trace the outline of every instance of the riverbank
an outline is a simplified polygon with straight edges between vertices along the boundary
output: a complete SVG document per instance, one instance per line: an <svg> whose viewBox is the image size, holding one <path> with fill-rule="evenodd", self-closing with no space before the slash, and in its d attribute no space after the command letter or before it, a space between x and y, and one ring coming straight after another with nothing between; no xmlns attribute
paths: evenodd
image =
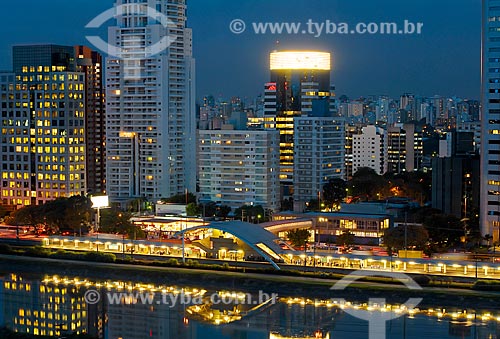
<svg viewBox="0 0 500 339"><path fill-rule="evenodd" d="M409 290L404 286L387 280L375 281L357 281L342 291L331 291L330 289L339 279L319 277L274 275L248 272L220 271L212 271L204 269L172 267L156 267L138 264L131 265L127 264L105 263L5 255L0 255L0 271L6 273L10 272L22 274L26 276L55 275L62 277L82 277L95 281L124 281L173 285L186 287L201 288L208 290L230 290L248 292L263 291L267 293L278 293L280 297L300 297L312 299L320 299L343 298L350 301L365 301L371 298L386 298L389 303L403 303L410 297L423 297L422 307L442 307L458 309L470 308L475 309L500 310L500 292L487 292L447 287L425 287L421 290Z"/></svg>
<svg viewBox="0 0 500 339"><path fill-rule="evenodd" d="M281 270L274 270L270 264L261 262L186 258L184 263L177 257L166 257L144 256L136 257L125 254L118 256L111 252L76 250L70 250L59 248L53 248L37 246L17 246L13 247L0 243L0 254L81 261L153 266L154 267L179 267L218 271L226 271L254 273L263 273L271 275L300 276L339 279L354 272L356 268L341 267L299 266L280 263ZM482 282L487 282L486 286L473 286L478 282L477 278L452 275L427 273L422 274L417 272L397 270L393 272L405 273L422 286L428 286L443 287L441 286L464 288L478 287L482 290L493 290L500 291L500 280L487 277L481 278ZM369 277L361 280L376 282L386 282L391 283L393 279L380 277ZM380 276L390 271L376 269Z"/></svg>

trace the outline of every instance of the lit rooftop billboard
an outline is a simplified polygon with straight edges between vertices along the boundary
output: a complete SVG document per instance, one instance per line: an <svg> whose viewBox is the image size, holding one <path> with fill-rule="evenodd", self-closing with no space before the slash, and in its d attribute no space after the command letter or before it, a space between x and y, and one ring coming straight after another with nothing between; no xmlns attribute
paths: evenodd
<svg viewBox="0 0 500 339"><path fill-rule="evenodd" d="M331 54L325 52L303 51L286 51L282 52L273 52L270 56L270 70L288 70L292 69L305 70L331 70Z"/></svg>

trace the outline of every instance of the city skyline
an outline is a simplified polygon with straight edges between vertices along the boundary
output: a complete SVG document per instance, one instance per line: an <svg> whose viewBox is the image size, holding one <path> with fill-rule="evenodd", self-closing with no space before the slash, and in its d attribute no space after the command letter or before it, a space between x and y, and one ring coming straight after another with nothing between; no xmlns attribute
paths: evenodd
<svg viewBox="0 0 500 339"><path fill-rule="evenodd" d="M343 337L396 338L498 338L500 330L500 240L500 0L315 0L311 1L287 0L26 0L21 3L6 0L0 14L4 34L0 35L0 196L0 338L75 338L88 339L323 338Z"/></svg>
<svg viewBox="0 0 500 339"><path fill-rule="evenodd" d="M215 97L256 97L261 91L261 79L267 76L268 53L273 50L302 49L324 50L333 53L333 82L337 88L338 95L346 94L351 97L374 95L397 96L405 92L417 93L428 97L434 95L455 96L479 99L480 75L480 8L478 0L463 0L460 6L449 6L449 2L432 3L433 12L428 11L430 1L400 4L392 0L384 0L376 5L363 3L363 11L358 10L361 0L342 4L338 1L317 1L314 7L299 3L294 6L282 6L282 0L272 2L232 3L225 0L212 1L210 7L198 0L190 0L189 4L188 23L194 33L194 54L197 59L197 92L199 101L205 94L213 93ZM89 45L84 36L94 34L96 30L84 29L85 25L98 14L110 8L115 1L85 1L79 0L69 3L58 0L43 4L30 0L24 9L7 3L2 19L8 31L0 40L0 45L7 51L14 44L51 43L66 45L83 44ZM350 35L333 35L317 38L307 35L258 35L248 32L238 35L229 32L229 23L237 17L249 22L305 22L309 17L320 22L327 19L354 23L359 21L376 22L412 20L424 23L422 35L416 36ZM9 71L11 56L9 52L0 55L0 69ZM21 15L34 24L29 27L20 25L14 19ZM76 6L79 10L79 16L69 15ZM206 25L206 17L213 18L215 22ZM38 22L36 37L31 27ZM100 36L106 38L105 29L100 29ZM324 7L329 7L329 14L325 15ZM45 13L42 22L38 13ZM446 11L446 16L437 15Z"/></svg>

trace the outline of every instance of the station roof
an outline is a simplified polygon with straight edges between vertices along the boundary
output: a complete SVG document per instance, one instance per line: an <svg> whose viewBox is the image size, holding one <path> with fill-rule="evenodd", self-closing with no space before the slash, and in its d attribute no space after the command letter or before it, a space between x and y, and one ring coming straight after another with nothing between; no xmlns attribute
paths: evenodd
<svg viewBox="0 0 500 339"><path fill-rule="evenodd" d="M280 257L277 255L285 252L278 244L280 240L277 236L258 225L239 221L226 221L224 222L212 222L206 225L197 226L186 229L178 233L189 233L189 232L201 229L214 229L231 234L244 242L263 256L267 260L277 268L273 262L272 258L277 259Z"/></svg>
<svg viewBox="0 0 500 339"><path fill-rule="evenodd" d="M278 220L259 224L259 226L270 232L276 233L298 229L308 229L313 227L312 219L302 218L298 218L296 219Z"/></svg>
<svg viewBox="0 0 500 339"><path fill-rule="evenodd" d="M359 212L355 213L344 212L306 212L302 213L290 212L281 212L274 215L283 216L295 216L302 219L307 218L325 217L338 218L347 218L351 219L358 218L379 219L384 218L390 218L390 215L386 213L369 213L372 211L367 211L364 213Z"/></svg>

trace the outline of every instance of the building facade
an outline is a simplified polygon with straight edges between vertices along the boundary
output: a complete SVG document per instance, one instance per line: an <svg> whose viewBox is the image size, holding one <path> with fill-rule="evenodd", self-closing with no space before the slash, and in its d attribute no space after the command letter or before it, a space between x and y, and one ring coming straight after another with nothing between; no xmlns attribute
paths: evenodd
<svg viewBox="0 0 500 339"><path fill-rule="evenodd" d="M481 122L479 121L473 121L469 122L464 122L457 124L457 132L470 132L474 134L474 148L475 152L479 152L481 148Z"/></svg>
<svg viewBox="0 0 500 339"><path fill-rule="evenodd" d="M387 142L386 131L379 127L372 125L361 128L361 133L352 135L352 171L354 175L360 168L367 167L373 169L377 174L382 175L387 171L387 155L386 157Z"/></svg>
<svg viewBox="0 0 500 339"><path fill-rule="evenodd" d="M315 117L303 116L295 118L294 129L294 143L295 147L294 170L294 182L293 180L294 192L293 198L294 204L294 210L304 210L308 202L318 197L318 191L321 195L324 186L332 178L344 178L343 168L337 166L343 159L343 152L339 152L344 146L343 133L339 133L343 128L337 119L330 117Z"/></svg>
<svg viewBox="0 0 500 339"><path fill-rule="evenodd" d="M500 190L500 79L499 75L500 69L500 7L497 0L483 0L482 77L482 102L481 133L482 137L481 142L481 200L480 204L481 208L480 219L482 236L488 234L493 236L494 241L500 241Z"/></svg>
<svg viewBox="0 0 500 339"><path fill-rule="evenodd" d="M460 132L452 131L450 132L446 132L445 139L439 140L439 157L449 157L459 155L472 155L476 153L475 142L475 137L473 132Z"/></svg>
<svg viewBox="0 0 500 339"><path fill-rule="evenodd" d="M410 172L418 170L421 168L423 159L423 134L419 126L412 124L405 124L388 127L387 132L387 156L388 166L387 171L394 173L400 173L406 171Z"/></svg>
<svg viewBox="0 0 500 339"><path fill-rule="evenodd" d="M1 194L2 204L19 207L38 204L61 197L69 197L75 195L84 195L86 191L86 175L85 171L86 157L85 128L85 83L84 74L76 72L73 47L46 45L15 46L13 50L14 60L14 72L0 74L0 93L2 129L0 138L1 174L2 185Z"/></svg>
<svg viewBox="0 0 500 339"><path fill-rule="evenodd" d="M222 130L199 130L198 152L199 156L199 176L200 202L214 202L218 204L230 206L233 210L245 205L252 206L260 205L265 209L269 209L278 212L280 204L279 183L279 132L275 130L234 130L231 125L224 125Z"/></svg>
<svg viewBox="0 0 500 339"><path fill-rule="evenodd" d="M472 211L476 210L479 206L479 184L480 172L479 159L475 156L459 156L453 155L452 157L442 158L432 158L432 207L440 210L446 214L451 214L460 219L465 218L470 218Z"/></svg>
<svg viewBox="0 0 500 339"><path fill-rule="evenodd" d="M101 54L85 46L75 46L75 57L78 71L84 73L85 77L85 125L86 147L86 186L87 192L93 194L105 193L105 184L106 180L105 172L106 168L105 145L105 102L104 83L102 71L103 63L103 59Z"/></svg>
<svg viewBox="0 0 500 339"><path fill-rule="evenodd" d="M348 232L356 236L356 244L364 244L379 245L382 241L383 236L386 230L392 227L393 219L389 214L383 213L354 213L336 212L332 213L328 212L311 212L307 213L287 212L281 212L273 216L273 220L280 221L287 220L291 221L295 220L299 220L303 222L306 220L311 220L313 229L315 234L315 240L317 243L324 242L335 242L338 236Z"/></svg>
<svg viewBox="0 0 500 339"><path fill-rule="evenodd" d="M117 26L109 28L109 43L116 48L116 55L106 60L106 150L107 162L106 185L111 201L126 201L135 197L143 197L153 202L161 198L184 193L186 189L191 192L196 192L196 135L194 73L194 60L192 56L192 30L186 27L186 0L171 0L159 2L155 0L142 1L141 4L128 4L128 1L118 0L115 6L122 6L123 14L117 21ZM150 51L154 43L159 43L166 39L170 42L164 44L162 50L155 54ZM162 17L168 21L168 25L164 25L157 21L157 17ZM151 17L153 10L157 13Z"/></svg>

